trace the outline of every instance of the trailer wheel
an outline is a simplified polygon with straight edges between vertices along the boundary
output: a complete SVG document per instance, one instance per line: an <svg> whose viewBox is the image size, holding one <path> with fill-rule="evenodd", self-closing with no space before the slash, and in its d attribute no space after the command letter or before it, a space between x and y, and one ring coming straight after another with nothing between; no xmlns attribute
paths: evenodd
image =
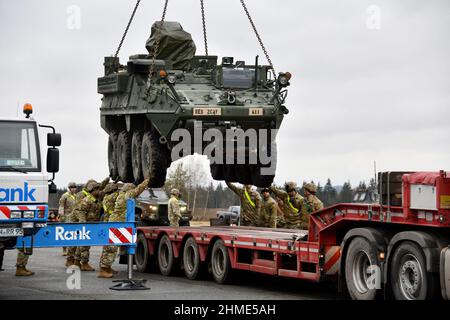
<svg viewBox="0 0 450 320"><path fill-rule="evenodd" d="M393 257L390 270L390 275L393 293L396 300L421 300L432 299L436 297L437 279L436 275L427 271L425 256L423 251L417 244L407 241L399 245L391 257Z"/></svg>
<svg viewBox="0 0 450 320"><path fill-rule="evenodd" d="M172 245L167 235L164 235L161 239L159 243L158 250L158 263L160 271L162 275L167 276L171 275L173 271L174 261L174 257Z"/></svg>
<svg viewBox="0 0 450 320"><path fill-rule="evenodd" d="M223 284L229 281L231 271L231 267L230 258L228 254L227 249L224 244L223 240L217 240L214 244L211 255L211 271L214 279L218 284Z"/></svg>
<svg viewBox="0 0 450 320"><path fill-rule="evenodd" d="M141 155L142 141L142 136L140 132L136 130L133 134L132 138L131 147L131 157L132 165L133 177L135 182L138 183L142 182L142 176L143 178L142 171Z"/></svg>
<svg viewBox="0 0 450 320"><path fill-rule="evenodd" d="M352 299L357 300L372 300L376 299L378 291L377 288L377 284L381 285L381 270L376 248L364 237L356 237L351 242L349 246L345 262L345 275L348 291ZM371 268L373 266L376 268Z"/></svg>
<svg viewBox="0 0 450 320"><path fill-rule="evenodd" d="M198 278L201 263L198 245L193 237L189 237L186 242L184 247L183 254L183 263L185 274L188 279L194 280Z"/></svg>
<svg viewBox="0 0 450 320"><path fill-rule="evenodd" d="M149 272L151 269L152 264L150 263L151 258L149 254L148 247L147 239L145 237L143 233L139 233L137 239L136 243L135 262L137 269L137 271L144 273L145 272Z"/></svg>
<svg viewBox="0 0 450 320"><path fill-rule="evenodd" d="M144 178L149 178L149 176L153 176L150 182L150 187L157 188L161 187L164 185L166 178L167 167L168 162L167 155L164 151L156 136L153 132L149 131L144 134L142 138L141 159L142 170Z"/></svg>
<svg viewBox="0 0 450 320"><path fill-rule="evenodd" d="M117 157L117 133L114 132L109 135L108 142L108 164L110 176L114 181L118 178Z"/></svg>
<svg viewBox="0 0 450 320"><path fill-rule="evenodd" d="M123 182L133 182L133 176L131 158L131 137L129 133L124 130L119 133L117 140L117 158L118 174L120 178Z"/></svg>

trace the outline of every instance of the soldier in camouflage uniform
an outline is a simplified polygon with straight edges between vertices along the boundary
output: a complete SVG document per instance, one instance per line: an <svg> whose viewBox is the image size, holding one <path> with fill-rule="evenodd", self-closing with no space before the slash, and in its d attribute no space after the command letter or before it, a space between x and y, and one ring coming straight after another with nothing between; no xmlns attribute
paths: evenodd
<svg viewBox="0 0 450 320"><path fill-rule="evenodd" d="M134 184L130 183L125 184L120 191L117 197L114 207L113 213L108 217L108 222L122 222L126 221L127 200L137 198L145 189L148 185L150 181L149 179L145 179L143 182L136 187ZM110 278L113 276L114 272L111 267L114 261L117 254L117 246L105 246L103 249L100 260L100 271L96 277L103 278Z"/></svg>
<svg viewBox="0 0 450 320"><path fill-rule="evenodd" d="M94 180L91 180L86 183L85 188L81 191L81 195L77 194L77 200L73 210L69 217L69 223L82 223L99 221L100 217L101 207L104 194L103 190L109 182L109 177L102 181L102 183L98 183ZM74 265L79 266L82 271L95 271L89 264L89 246L84 246L82 247L69 247L68 251L68 255L66 263L67 267Z"/></svg>
<svg viewBox="0 0 450 320"><path fill-rule="evenodd" d="M168 204L168 216L170 224L170 226L177 227L179 227L179 221L182 217L180 210L179 202L180 192L178 189L175 188L170 191L171 195Z"/></svg>
<svg viewBox="0 0 450 320"><path fill-rule="evenodd" d="M76 200L76 193L77 187L75 183L71 181L68 185L68 191L62 195L62 196L59 201L59 207L58 211L59 219L60 222L67 222L69 216L73 210ZM67 256L67 249L65 246L63 249L63 256Z"/></svg>
<svg viewBox="0 0 450 320"><path fill-rule="evenodd" d="M308 229L309 227L309 215L313 212L314 212L323 208L323 204L321 200L319 200L316 196L317 189L315 185L311 183L306 183L304 186L305 197L302 208L302 229Z"/></svg>
<svg viewBox="0 0 450 320"><path fill-rule="evenodd" d="M259 226L269 228L277 228L277 204L275 200L270 196L270 191L267 187L261 190L262 200L262 204L260 212L260 219Z"/></svg>
<svg viewBox="0 0 450 320"><path fill-rule="evenodd" d="M26 268L26 264L27 266L28 260L30 255L25 254L23 250L24 249L18 249L18 252L16 266L16 271L15 275L18 276L30 276L34 274L35 273L31 271L27 269Z"/></svg>
<svg viewBox="0 0 450 320"><path fill-rule="evenodd" d="M104 191L105 195L103 199L102 204L104 212L102 221L104 222L108 222L110 217L114 210L116 200L119 194L118 187L119 186L115 183L110 183L105 187Z"/></svg>
<svg viewBox="0 0 450 320"><path fill-rule="evenodd" d="M277 228L284 228L285 224L284 217L284 203L282 199L280 197L276 196L277 208Z"/></svg>
<svg viewBox="0 0 450 320"><path fill-rule="evenodd" d="M241 209L240 220L240 225L245 226L257 226L259 219L261 207L261 197L257 191L250 189L253 187L250 185L246 185L242 188L236 186L230 182L226 181L227 186L240 198Z"/></svg>
<svg viewBox="0 0 450 320"><path fill-rule="evenodd" d="M284 202L283 212L284 224L283 228L296 229L301 228L301 210L304 200L302 196L297 192L296 188L297 186L295 182L285 182L285 190L281 190L276 188L275 186L271 186L269 189Z"/></svg>

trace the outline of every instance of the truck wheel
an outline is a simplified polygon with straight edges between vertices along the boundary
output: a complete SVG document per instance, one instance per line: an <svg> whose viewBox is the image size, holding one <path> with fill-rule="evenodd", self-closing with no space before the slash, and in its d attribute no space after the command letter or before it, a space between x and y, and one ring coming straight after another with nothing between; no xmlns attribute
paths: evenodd
<svg viewBox="0 0 450 320"><path fill-rule="evenodd" d="M145 237L143 233L139 233L137 239L136 244L135 263L138 271L141 272L149 272L151 269L151 261L150 263L151 258L149 254L148 247L147 239Z"/></svg>
<svg viewBox="0 0 450 320"><path fill-rule="evenodd" d="M381 286L381 274L376 274L376 272L381 272L380 263L378 257L376 248L366 239L362 237L356 237L351 242L349 246L345 262L345 275L347 287L351 298L355 300L374 300L378 294L377 285ZM371 269L370 266L375 266L375 269Z"/></svg>
<svg viewBox="0 0 450 320"><path fill-rule="evenodd" d="M160 271L162 275L167 276L171 275L173 271L174 262L174 258L172 245L167 235L164 235L161 239L159 243L158 250L158 263Z"/></svg>
<svg viewBox="0 0 450 320"><path fill-rule="evenodd" d="M120 178L123 182L133 182L133 176L131 158L131 138L130 134L126 131L121 131L118 136L117 141L117 158L118 174Z"/></svg>
<svg viewBox="0 0 450 320"><path fill-rule="evenodd" d="M230 258L228 254L227 249L224 244L223 240L217 240L214 244L211 255L211 271L214 279L217 283L222 284L229 282L231 271L231 267Z"/></svg>
<svg viewBox="0 0 450 320"><path fill-rule="evenodd" d="M434 274L427 271L425 256L423 251L417 244L407 241L399 245L399 246L392 255L392 261L390 271L390 276L394 297L398 300L421 300L432 299L436 297L437 280L437 276Z"/></svg>
<svg viewBox="0 0 450 320"><path fill-rule="evenodd" d="M143 181L141 158L142 139L142 135L139 131L135 131L133 134L132 138L131 147L131 154L132 166L133 176L135 183L139 183Z"/></svg>
<svg viewBox="0 0 450 320"><path fill-rule="evenodd" d="M112 132L109 136L108 141L108 163L110 176L114 181L118 178L117 157L117 147L116 149L117 143L117 133Z"/></svg>
<svg viewBox="0 0 450 320"><path fill-rule="evenodd" d="M142 166L142 170L144 178L148 178L151 174L153 178L150 182L150 187L159 188L163 186L166 180L167 164L166 154L159 143L157 138L154 133L150 132L146 132L142 138L141 161Z"/></svg>
<svg viewBox="0 0 450 320"><path fill-rule="evenodd" d="M184 271L187 278L193 280L197 279L199 273L201 261L200 262L200 257L198 245L193 237L189 237L186 242L183 251L183 261Z"/></svg>

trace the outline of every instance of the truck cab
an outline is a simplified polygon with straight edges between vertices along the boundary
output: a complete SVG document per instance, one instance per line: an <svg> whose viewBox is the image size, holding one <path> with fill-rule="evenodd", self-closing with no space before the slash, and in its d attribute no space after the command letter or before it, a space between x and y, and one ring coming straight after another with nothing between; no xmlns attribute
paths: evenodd
<svg viewBox="0 0 450 320"><path fill-rule="evenodd" d="M49 183L50 181L50 191L56 191L56 187L53 182L54 173L58 171L59 163L59 154L56 146L59 146L61 139L60 135L55 133L48 133L47 142L52 145L47 154L47 167L46 169L41 148L42 144L40 137L40 126L35 120L29 117L32 110L27 104L23 111L28 115L26 119L10 118L0 118L0 241L0 247L10 249L16 246L17 237L21 236L34 235L40 228L45 226L48 218L48 205ZM53 173L53 178L49 180L47 171Z"/></svg>

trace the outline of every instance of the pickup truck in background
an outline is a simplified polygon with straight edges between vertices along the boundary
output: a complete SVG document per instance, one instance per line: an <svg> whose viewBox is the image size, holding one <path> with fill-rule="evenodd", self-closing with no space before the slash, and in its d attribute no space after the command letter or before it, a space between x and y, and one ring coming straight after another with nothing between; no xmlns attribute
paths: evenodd
<svg viewBox="0 0 450 320"><path fill-rule="evenodd" d="M217 220L218 218L220 224L230 225L231 224L235 224L239 225L240 211L240 206L230 206L227 211L218 211L217 214Z"/></svg>

